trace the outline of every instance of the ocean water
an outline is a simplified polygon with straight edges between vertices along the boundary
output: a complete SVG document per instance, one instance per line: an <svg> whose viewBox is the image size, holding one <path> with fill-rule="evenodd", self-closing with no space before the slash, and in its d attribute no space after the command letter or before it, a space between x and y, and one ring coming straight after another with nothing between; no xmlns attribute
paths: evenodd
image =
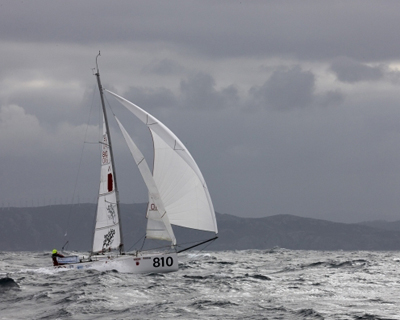
<svg viewBox="0 0 400 320"><path fill-rule="evenodd" d="M178 272L167 274L150 274L136 275L119 273L115 271L101 272L90 270L78 271L45 269L52 264L49 252L0 252L0 319L212 319L400 319L400 252L341 252L297 251L278 249L265 251L257 250L214 252L193 252L182 255Z"/></svg>

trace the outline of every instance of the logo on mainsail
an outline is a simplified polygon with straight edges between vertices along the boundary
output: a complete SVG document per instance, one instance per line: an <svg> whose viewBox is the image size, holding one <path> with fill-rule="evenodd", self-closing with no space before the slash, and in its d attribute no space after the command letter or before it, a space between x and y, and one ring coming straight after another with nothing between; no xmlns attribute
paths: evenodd
<svg viewBox="0 0 400 320"><path fill-rule="evenodd" d="M105 235L104 236L103 246L103 250L108 247L110 247L113 242L115 233L115 229L110 229L108 233Z"/></svg>
<svg viewBox="0 0 400 320"><path fill-rule="evenodd" d="M109 213L108 218L113 221L114 224L118 223L116 221L116 214L113 204L110 203L106 208L108 213Z"/></svg>
<svg viewBox="0 0 400 320"><path fill-rule="evenodd" d="M108 139L106 133L103 137L102 155L102 165L108 164L110 161L109 152Z"/></svg>

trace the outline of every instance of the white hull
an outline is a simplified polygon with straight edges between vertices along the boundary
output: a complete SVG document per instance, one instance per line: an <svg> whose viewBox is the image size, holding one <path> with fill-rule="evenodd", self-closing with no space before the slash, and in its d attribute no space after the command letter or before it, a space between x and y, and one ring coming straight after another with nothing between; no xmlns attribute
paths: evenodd
<svg viewBox="0 0 400 320"><path fill-rule="evenodd" d="M132 273L136 274L147 273L164 273L178 271L178 258L177 253L162 253L164 254L133 255L107 256L108 255L92 257L92 261L88 261L77 263L73 263L53 267L57 269L78 270L94 269L99 271L116 270L122 273Z"/></svg>

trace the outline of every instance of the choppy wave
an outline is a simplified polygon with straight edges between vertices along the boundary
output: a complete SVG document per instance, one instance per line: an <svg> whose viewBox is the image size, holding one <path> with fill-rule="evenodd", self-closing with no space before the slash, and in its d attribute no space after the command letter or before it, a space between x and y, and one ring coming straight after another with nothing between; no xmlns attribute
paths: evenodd
<svg viewBox="0 0 400 320"><path fill-rule="evenodd" d="M10 290L14 290L19 289L19 285L14 281L14 279L7 277L3 278L0 278L0 294L2 294L6 293Z"/></svg>
<svg viewBox="0 0 400 320"><path fill-rule="evenodd" d="M0 253L0 319L211 319L340 319L375 319L400 319L400 252L336 252L294 251L275 248L270 250L258 250L215 252L194 252L181 256L180 271L169 274L148 274L140 275L122 274L115 271L101 272L90 270L75 271L49 268L51 260L48 252Z"/></svg>

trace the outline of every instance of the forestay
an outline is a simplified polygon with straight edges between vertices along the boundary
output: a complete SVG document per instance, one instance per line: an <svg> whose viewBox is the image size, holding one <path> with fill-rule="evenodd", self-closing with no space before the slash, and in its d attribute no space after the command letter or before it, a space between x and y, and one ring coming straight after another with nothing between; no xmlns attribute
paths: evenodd
<svg viewBox="0 0 400 320"><path fill-rule="evenodd" d="M110 91L105 90L111 94L123 105L148 126L152 134L154 143L154 159L153 178L168 216L170 223L174 225L218 233L214 210L208 190L202 174L192 156L180 140L161 122L138 106ZM152 216L156 208L149 203L148 216ZM148 230L154 221L149 220L148 225Z"/></svg>

